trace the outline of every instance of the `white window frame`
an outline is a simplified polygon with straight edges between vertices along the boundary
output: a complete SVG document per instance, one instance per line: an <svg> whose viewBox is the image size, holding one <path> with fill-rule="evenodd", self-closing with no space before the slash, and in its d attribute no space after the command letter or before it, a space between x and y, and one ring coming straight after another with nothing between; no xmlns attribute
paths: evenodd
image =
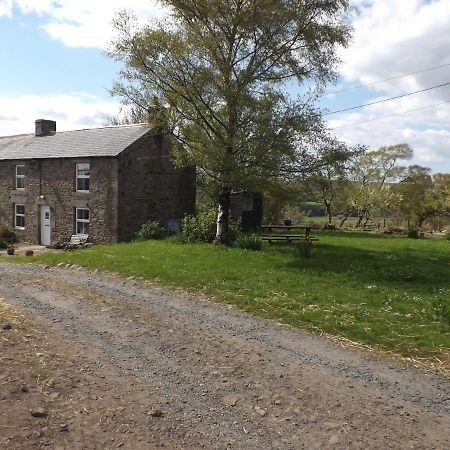
<svg viewBox="0 0 450 450"><path fill-rule="evenodd" d="M76 208L75 215L75 234L79 235L82 234L90 234L85 232L81 233L78 232L78 224L80 223L87 224L89 229L90 219L90 209L88 208ZM89 218L87 219L79 219L78 216L78 211L80 210L87 210L88 212Z"/></svg>
<svg viewBox="0 0 450 450"><path fill-rule="evenodd" d="M14 209L14 221L15 229L24 230L25 228L25 205L16 203ZM18 217L23 218L23 226L20 226L16 223L18 223ZM23 207L23 213L18 213L18 207Z"/></svg>
<svg viewBox="0 0 450 450"><path fill-rule="evenodd" d="M243 207L242 205L243 211L252 211L254 210L254 206L253 197L251 194L245 193L243 197Z"/></svg>
<svg viewBox="0 0 450 450"><path fill-rule="evenodd" d="M78 180L81 179L86 179L90 180L90 179L90 172L89 175L79 175L78 170L79 172L79 166L87 166L89 173L90 171L90 163L77 163L76 166L76 191L79 192L89 192L90 190L91 189L86 190L78 189ZM90 181L89 180L89 185L90 183Z"/></svg>
<svg viewBox="0 0 450 450"><path fill-rule="evenodd" d="M25 188L25 165L21 164L15 166L15 189L18 190L24 190ZM23 174L18 174L18 169L19 167L23 168ZM18 184L18 180L23 180L22 183L23 183L23 187L19 187Z"/></svg>

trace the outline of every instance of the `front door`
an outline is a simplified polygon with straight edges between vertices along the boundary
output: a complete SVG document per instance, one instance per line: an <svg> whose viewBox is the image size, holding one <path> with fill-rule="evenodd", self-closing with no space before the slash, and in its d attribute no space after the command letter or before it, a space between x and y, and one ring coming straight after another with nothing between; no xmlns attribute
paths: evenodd
<svg viewBox="0 0 450 450"><path fill-rule="evenodd" d="M40 209L41 225L41 245L45 245L46 246L51 244L51 236L50 213L50 207L46 205L41 205Z"/></svg>

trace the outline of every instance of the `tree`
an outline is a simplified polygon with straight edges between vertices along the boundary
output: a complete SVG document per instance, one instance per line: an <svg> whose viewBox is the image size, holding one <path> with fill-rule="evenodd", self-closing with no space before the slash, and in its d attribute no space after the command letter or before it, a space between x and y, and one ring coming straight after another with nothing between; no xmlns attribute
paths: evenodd
<svg viewBox="0 0 450 450"><path fill-rule="evenodd" d="M323 132L319 114L311 107L311 95L294 100L287 94L286 84L294 79L300 86L308 80L320 87L334 78L333 69L337 62L336 50L338 46L346 46L350 36L350 28L344 15L349 8L349 0L319 0L308 2L301 0L163 0L162 4L170 9L170 17L161 22L139 27L130 15L123 12L116 17L114 24L117 35L108 54L125 65L112 92L122 96L129 102L145 109L149 98L157 98L165 112L164 123L175 138L174 153L177 165L196 165L215 189L218 206L217 242L227 241L230 194L233 189L260 189L269 180L312 169L318 165L311 147L315 135Z"/></svg>
<svg viewBox="0 0 450 450"><path fill-rule="evenodd" d="M402 199L400 206L401 210L408 219L413 221L416 227L420 229L425 221L431 217L442 216L450 217L450 174L446 174L440 173L431 175L431 169L413 164L413 166L409 166L405 177L397 187Z"/></svg>
<svg viewBox="0 0 450 450"><path fill-rule="evenodd" d="M105 126L112 125L126 125L142 123L148 123L150 120L150 112L149 108L145 109L142 108L137 105L123 105L127 107L121 109L120 114L111 116L104 124Z"/></svg>
<svg viewBox="0 0 450 450"><path fill-rule="evenodd" d="M336 212L336 208L344 203L348 203L348 193L351 186L349 169L352 161L364 154L365 148L361 146L356 146L350 149L340 142L332 139L322 146L321 152L322 160L326 161L326 154L335 155L338 148L343 154L347 154L347 158L342 157L338 159L331 157L327 163L320 166L301 183L303 194L309 200L313 200L323 204L326 211L328 224L331 225L333 221L333 216Z"/></svg>
<svg viewBox="0 0 450 450"><path fill-rule="evenodd" d="M351 170L351 177L352 185L349 206L347 214L341 223L341 227L352 210L356 210L358 214L358 219L356 227L364 226L369 221L374 210L394 206L399 202L399 197L396 190L391 188L391 184L397 182L403 178L405 167L399 164L401 161L410 159L414 152L408 144L399 144L391 146L383 147L377 150L368 152L356 159Z"/></svg>

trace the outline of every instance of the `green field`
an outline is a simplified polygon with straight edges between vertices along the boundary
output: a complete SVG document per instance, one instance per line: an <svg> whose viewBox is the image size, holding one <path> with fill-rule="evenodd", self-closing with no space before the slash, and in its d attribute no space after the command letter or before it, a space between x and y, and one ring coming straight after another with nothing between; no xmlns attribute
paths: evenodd
<svg viewBox="0 0 450 450"><path fill-rule="evenodd" d="M265 244L263 250L259 252L201 244L180 244L168 241L151 241L93 247L85 250L37 256L34 261L57 265L60 261L141 277L161 285L214 297L218 301L233 304L244 310L299 327L346 338L375 348L418 360L424 358L445 370L450 369L450 241L439 239L412 240L402 237L352 233L337 233L317 232L320 241L309 258L300 257L295 244ZM24 261L29 259L13 258Z"/></svg>

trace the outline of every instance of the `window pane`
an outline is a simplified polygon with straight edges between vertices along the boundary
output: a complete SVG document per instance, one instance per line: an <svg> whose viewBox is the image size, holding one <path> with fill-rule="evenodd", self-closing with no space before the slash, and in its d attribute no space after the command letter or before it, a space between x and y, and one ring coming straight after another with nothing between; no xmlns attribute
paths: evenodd
<svg viewBox="0 0 450 450"><path fill-rule="evenodd" d="M21 175L25 175L25 166L23 165L17 165L16 168L16 175L20 176Z"/></svg>
<svg viewBox="0 0 450 450"><path fill-rule="evenodd" d="M85 222L77 222L76 229L76 234L89 234L89 224Z"/></svg>
<svg viewBox="0 0 450 450"><path fill-rule="evenodd" d="M90 166L89 164L77 164L77 176L89 176L89 172Z"/></svg>
<svg viewBox="0 0 450 450"><path fill-rule="evenodd" d="M25 185L25 180L22 176L22 178L18 177L17 179L16 177L16 188L19 189L24 189Z"/></svg>
<svg viewBox="0 0 450 450"><path fill-rule="evenodd" d="M25 226L25 218L22 216L16 216L16 227L24 228Z"/></svg>
<svg viewBox="0 0 450 450"><path fill-rule="evenodd" d="M252 211L253 209L253 198L250 196L248 195L244 197L243 202L243 211Z"/></svg>
<svg viewBox="0 0 450 450"><path fill-rule="evenodd" d="M15 227L18 228L24 228L25 226L25 216L24 218L25 213L25 209L24 205L15 204Z"/></svg>
<svg viewBox="0 0 450 450"><path fill-rule="evenodd" d="M80 191L89 191L89 178L77 178L77 190Z"/></svg>
<svg viewBox="0 0 450 450"><path fill-rule="evenodd" d="M80 208L78 209L77 210L77 219L84 220L89 220L89 209L84 209Z"/></svg>

